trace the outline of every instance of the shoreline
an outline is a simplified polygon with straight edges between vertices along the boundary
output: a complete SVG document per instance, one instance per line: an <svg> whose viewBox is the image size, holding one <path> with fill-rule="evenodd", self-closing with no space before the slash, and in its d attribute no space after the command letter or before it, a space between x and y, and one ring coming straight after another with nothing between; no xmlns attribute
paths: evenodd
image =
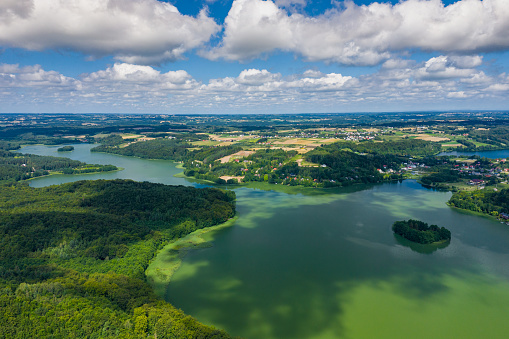
<svg viewBox="0 0 509 339"><path fill-rule="evenodd" d="M417 180L412 178L395 179L373 183L358 183L346 186L328 187L329 188L319 187L308 187L301 185L291 186L289 185L271 184L267 182L262 182L254 181L235 184L220 184L204 179L198 179L192 176L186 176L183 171L173 175L174 177L188 179L188 180L211 185L218 188L235 190L233 189L246 188L257 189L267 191L272 191L290 194L317 195L336 193L349 193L354 191L358 191L370 188L382 184L399 182L399 180ZM186 169L181 162L175 167L181 169Z"/></svg>
<svg viewBox="0 0 509 339"><path fill-rule="evenodd" d="M207 239L207 235L216 231L233 226L239 216L235 216L221 224L197 230L181 238L171 241L162 248L156 252L145 271L146 282L151 286L154 293L160 298L165 301L167 287L170 282L173 275L180 267L184 258L189 250L212 247L211 239Z"/></svg>
<svg viewBox="0 0 509 339"><path fill-rule="evenodd" d="M455 206L451 206L447 201L446 205L451 208L454 209L458 210L462 212L474 215L486 217L486 218L490 219L509 225L509 221L508 220L504 221L504 220L499 218L498 216L492 215L488 213L480 212L467 209L465 209Z"/></svg>
<svg viewBox="0 0 509 339"><path fill-rule="evenodd" d="M105 171L88 172L84 173L66 174L65 174L62 172L58 171L49 173L49 174L30 178L28 179L22 180L19 182L27 182L35 179L53 176L56 175L69 175L69 176L94 174L103 173L108 173L122 171L126 168L117 167L117 170Z"/></svg>

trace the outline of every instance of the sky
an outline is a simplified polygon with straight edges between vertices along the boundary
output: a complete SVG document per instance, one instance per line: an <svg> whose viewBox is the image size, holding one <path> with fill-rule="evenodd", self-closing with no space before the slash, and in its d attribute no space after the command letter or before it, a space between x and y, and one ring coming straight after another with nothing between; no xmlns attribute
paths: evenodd
<svg viewBox="0 0 509 339"><path fill-rule="evenodd" d="M509 110L509 0L403 0L399 1L337 0L0 0L0 113L154 113L158 114L309 113L470 110Z"/></svg>

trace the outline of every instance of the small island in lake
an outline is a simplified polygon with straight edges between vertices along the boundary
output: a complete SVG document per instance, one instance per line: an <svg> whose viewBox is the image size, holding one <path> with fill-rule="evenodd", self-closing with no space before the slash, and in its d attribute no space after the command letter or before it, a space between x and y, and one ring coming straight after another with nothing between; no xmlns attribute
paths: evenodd
<svg viewBox="0 0 509 339"><path fill-rule="evenodd" d="M64 146L62 147L57 149L58 152L69 152L74 150L74 147L72 146Z"/></svg>
<svg viewBox="0 0 509 339"><path fill-rule="evenodd" d="M392 228L395 233L401 236L410 241L422 244L428 244L447 241L451 239L451 232L444 227L439 228L437 225L432 225L430 226L426 223L418 220L414 220L410 219L410 220L397 221L394 223Z"/></svg>

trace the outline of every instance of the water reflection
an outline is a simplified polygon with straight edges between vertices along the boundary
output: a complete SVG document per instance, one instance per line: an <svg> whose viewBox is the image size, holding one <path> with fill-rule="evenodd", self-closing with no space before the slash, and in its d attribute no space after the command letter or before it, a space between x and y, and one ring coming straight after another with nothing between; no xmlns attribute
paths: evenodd
<svg viewBox="0 0 509 339"><path fill-rule="evenodd" d="M445 248L449 246L451 241L449 240L445 242L442 242L434 244L421 244L410 241L400 236L401 235L394 234L394 237L398 244L402 245L402 246L410 248L412 251L423 254L431 254L439 249L441 249Z"/></svg>

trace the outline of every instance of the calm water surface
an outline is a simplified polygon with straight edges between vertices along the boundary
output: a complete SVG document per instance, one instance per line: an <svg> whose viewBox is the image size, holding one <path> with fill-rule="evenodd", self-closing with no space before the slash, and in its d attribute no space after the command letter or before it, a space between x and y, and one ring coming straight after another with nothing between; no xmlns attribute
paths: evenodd
<svg viewBox="0 0 509 339"><path fill-rule="evenodd" d="M167 289L167 300L203 322L226 330L232 334L252 339L291 338L506 338L509 328L509 227L485 217L452 209L445 204L451 193L426 190L413 181L408 180L401 183L385 184L355 192L317 195L290 194L242 188L236 190L239 219L233 227L212 234L213 247L189 252ZM32 180L31 186L43 186L81 179L119 178L188 185L193 183L171 176L179 171L172 162L144 160L89 152L90 145L77 145L75 151L64 155L89 163L112 164L123 167L125 171L78 176L53 176ZM444 248L417 246L394 236L391 230L392 222L407 218L415 218L450 228L453 240ZM56 156L56 148L34 146L21 151Z"/></svg>
<svg viewBox="0 0 509 339"><path fill-rule="evenodd" d="M49 156L65 157L91 164L99 164L104 165L111 164L124 169L120 171L78 175L54 175L30 180L30 186L35 187L40 187L82 180L109 179L130 179L138 181L147 181L173 185L193 185L193 183L183 178L177 178L172 175L182 172L182 169L176 168L176 163L165 160L149 160L103 153L90 152L90 149L98 145L86 144L73 144L75 150L71 152L59 152L56 150L62 146L28 146L23 148L18 152Z"/></svg>
<svg viewBox="0 0 509 339"><path fill-rule="evenodd" d="M477 155L481 157L484 157L492 159L508 158L509 156L509 150L496 150L492 151L488 151L470 152L460 152L456 151L448 152L442 152L438 155L442 155L446 156L450 155L457 156L468 156Z"/></svg>

